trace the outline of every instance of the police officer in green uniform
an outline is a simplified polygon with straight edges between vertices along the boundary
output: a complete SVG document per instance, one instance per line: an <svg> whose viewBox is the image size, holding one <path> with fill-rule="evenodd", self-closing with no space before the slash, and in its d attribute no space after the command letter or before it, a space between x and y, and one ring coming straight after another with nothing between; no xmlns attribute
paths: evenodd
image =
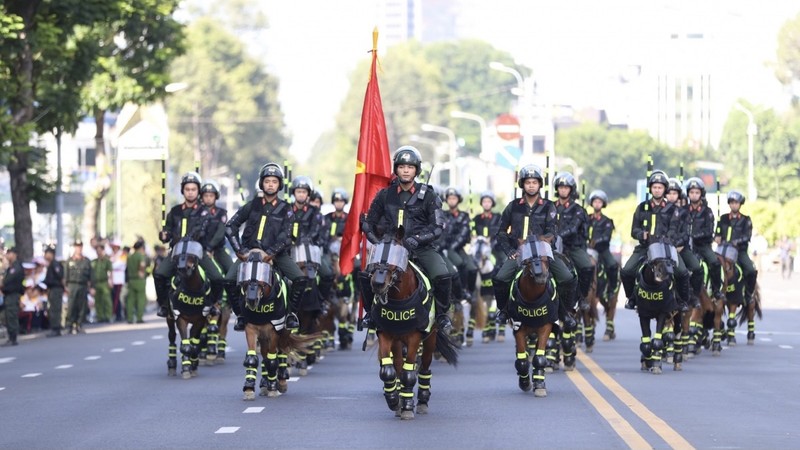
<svg viewBox="0 0 800 450"><path fill-rule="evenodd" d="M627 299L625 309L635 309L634 289L637 273L647 252L648 245L653 238L665 239L674 244L680 228L680 213L677 206L666 201L664 197L669 183L667 174L660 170L656 170L650 176L647 182L652 198L644 201L638 205L633 215L631 236L639 242L621 271L621 277L623 286ZM686 299L690 296L689 273L680 257L674 271L674 276L679 297Z"/></svg>
<svg viewBox="0 0 800 450"><path fill-rule="evenodd" d="M415 182L415 177L421 173L421 155L414 146L402 146L395 151L393 159L393 171L397 178L396 182L378 192L372 202L362 228L368 240L374 244L379 242L384 234L394 235L395 230L402 226L404 230L403 244L416 259L424 272L432 282L436 309L436 321L440 329L449 334L453 327L447 313L450 307L451 286L452 280L447 265L442 257L432 245L442 235L444 223L441 199L435 193L430 185ZM373 297L369 280L365 273L360 273L359 280L365 308L364 325L369 328L372 324L370 314Z"/></svg>
<svg viewBox="0 0 800 450"><path fill-rule="evenodd" d="M578 197L576 180L570 172L562 172L557 175L554 181L558 197L555 203L558 223L558 235L562 238L563 252L573 264L577 272L581 299L585 300L590 290L594 275L594 268L586 251L588 235L588 217L584 208L575 201Z"/></svg>
<svg viewBox="0 0 800 450"><path fill-rule="evenodd" d="M18 345L17 338L19 331L19 310L20 298L24 291L24 281L25 277L24 270L21 263L18 259L17 250L13 247L7 250L6 257L9 264L5 272L3 280L2 289L4 296L4 308L8 339L2 346L14 346Z"/></svg>
<svg viewBox="0 0 800 450"><path fill-rule="evenodd" d="M218 184L213 180L208 179L203 181L200 191L201 199L205 211L200 214L209 218L205 219L209 222L205 225L205 240L206 250L218 266L221 274L226 274L233 263L231 256L225 251L225 225L228 219L226 209L220 207L215 203L218 201L220 193Z"/></svg>
<svg viewBox="0 0 800 450"><path fill-rule="evenodd" d="M715 223L715 217L705 198L706 189L702 179L695 177L687 179L686 188L689 203L685 206L689 214L689 226L690 244L694 253L705 261L708 268L708 274L711 284L712 293L716 299L722 299L723 295L721 291L722 281L721 265L710 244L714 241ZM703 280L703 272L692 273L692 286L698 283L695 278L699 279L699 284L702 286Z"/></svg>
<svg viewBox="0 0 800 450"><path fill-rule="evenodd" d="M288 305L291 309L288 313L286 323L287 328L295 328L299 325L296 316L292 311L296 311L301 297L308 284L308 279L299 268L288 253L291 242L293 208L277 196L284 186L284 173L279 165L271 162L263 165L259 171L258 185L261 191L258 196L239 209L229 220L226 225L226 236L238 258L231 267L224 280L229 302L237 318L234 330L243 331L246 323L242 314L241 291L236 284L239 265L247 259L247 252L252 249L261 249L285 279L291 282ZM244 228L240 239L240 228L244 223Z"/></svg>
<svg viewBox="0 0 800 450"><path fill-rule="evenodd" d="M730 208L730 213L723 214L718 222L715 234L715 240L717 244L730 243L738 249L738 264L741 266L745 283L745 303L750 305L757 281L757 271L748 254L749 243L752 236L752 222L749 216L741 214L740 209L745 203L745 196L737 191L730 191L727 196L727 201Z"/></svg>
<svg viewBox="0 0 800 450"><path fill-rule="evenodd" d="M199 175L194 172L187 172L181 179L181 191L184 198L184 202L173 207L166 216L166 223L158 238L164 243L169 242L171 249L186 236L201 243L206 247L211 238L206 228L211 222L206 209L200 205L199 197L202 181ZM157 314L161 317L166 317L168 313L170 283L177 270L173 258L166 258L158 266L154 274L154 281L159 308ZM208 254L204 254L200 263L211 286L211 300L216 303L220 301L223 287L223 276Z"/></svg>
<svg viewBox="0 0 800 450"><path fill-rule="evenodd" d="M64 284L64 267L56 258L56 246L51 244L45 248L44 256L48 264L43 282L44 282L48 290L48 317L51 331L47 335L47 337L54 337L61 336Z"/></svg>
<svg viewBox="0 0 800 450"><path fill-rule="evenodd" d="M82 325L88 309L88 295L92 277L92 269L90 260L82 254L83 241L77 240L73 244L73 254L68 260L66 264L65 277L67 285L68 303L66 325L70 333L76 334L83 332Z"/></svg>
<svg viewBox="0 0 800 450"><path fill-rule="evenodd" d="M93 278L92 277L93 289L90 291L94 297L95 303L96 318L98 323L106 323L110 322L112 311L110 279L110 275L112 271L112 263L109 257L105 253L105 246L102 241L96 246L97 258L91 262Z"/></svg>
<svg viewBox="0 0 800 450"><path fill-rule="evenodd" d="M519 170L518 185L523 191L522 196L509 202L502 214L497 239L506 257L493 279L498 311L497 322L507 323L508 319L506 308L510 295L510 284L519 269L516 260L519 256L518 251L518 241L532 235L547 237L554 237L557 232L557 214L555 204L541 197L541 188L544 182L539 166L529 164ZM576 278L566 265L558 258L550 260L549 269L557 283L558 296L565 309L559 308L560 319L565 322L565 332L573 332L576 325L572 315L577 304L576 287L577 282Z"/></svg>
<svg viewBox="0 0 800 450"><path fill-rule="evenodd" d="M133 251L128 257L126 264L127 294L125 301L127 322L134 323L134 318L137 323L144 323L143 316L147 301L145 291L147 262L144 253L144 241L138 239L133 246Z"/></svg>

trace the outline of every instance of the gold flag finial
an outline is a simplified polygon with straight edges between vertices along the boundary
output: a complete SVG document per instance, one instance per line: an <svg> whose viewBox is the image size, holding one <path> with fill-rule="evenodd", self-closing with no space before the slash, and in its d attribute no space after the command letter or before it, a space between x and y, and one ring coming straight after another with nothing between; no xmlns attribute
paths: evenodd
<svg viewBox="0 0 800 450"><path fill-rule="evenodd" d="M373 36L373 52L376 52L377 50L378 33L378 29L376 25L375 27L372 34Z"/></svg>

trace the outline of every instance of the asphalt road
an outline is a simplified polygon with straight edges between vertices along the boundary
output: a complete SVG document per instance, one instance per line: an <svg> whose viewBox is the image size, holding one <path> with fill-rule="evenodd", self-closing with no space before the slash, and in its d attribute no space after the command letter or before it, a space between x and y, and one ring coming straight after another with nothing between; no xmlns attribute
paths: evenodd
<svg viewBox="0 0 800 450"><path fill-rule="evenodd" d="M800 355L800 299L791 283L775 274L761 278L766 316L756 324L756 346L743 345L746 329L739 329L739 346L724 349L720 358L705 352L684 364L684 370L655 375L639 371L639 332L635 312L618 310L616 341L598 342L592 354L579 353L577 372L547 374L548 398L536 398L517 389L512 342L475 345L462 349L458 368L434 361L430 413L402 422L385 405L375 349L329 352L302 377L292 376L287 393L277 398L258 397L252 402L242 401L244 335L230 331L227 364L200 368L199 376L189 380L166 376L166 327L152 314L146 324L90 326L87 334L50 339L27 335L18 347L0 348L0 403L3 413L0 449L266 448L700 448L797 448L800 436Z"/></svg>

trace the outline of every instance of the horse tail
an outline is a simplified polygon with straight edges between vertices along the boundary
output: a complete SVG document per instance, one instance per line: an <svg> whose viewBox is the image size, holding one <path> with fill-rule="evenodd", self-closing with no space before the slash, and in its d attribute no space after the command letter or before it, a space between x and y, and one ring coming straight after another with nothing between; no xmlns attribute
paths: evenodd
<svg viewBox="0 0 800 450"><path fill-rule="evenodd" d="M459 345L453 340L451 336L442 329L437 327L436 334L436 349L444 358L449 365L457 366L458 360L458 353Z"/></svg>
<svg viewBox="0 0 800 450"><path fill-rule="evenodd" d="M313 346L315 341L321 338L321 333L315 333L307 335L297 334L289 332L286 328L279 332L278 343L279 350L285 353L295 355L299 353L310 353L314 351Z"/></svg>

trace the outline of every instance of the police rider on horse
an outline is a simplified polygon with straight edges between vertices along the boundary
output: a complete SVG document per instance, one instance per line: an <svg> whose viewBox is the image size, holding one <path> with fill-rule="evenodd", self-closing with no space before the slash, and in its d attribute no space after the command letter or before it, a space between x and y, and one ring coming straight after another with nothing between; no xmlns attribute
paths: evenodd
<svg viewBox="0 0 800 450"><path fill-rule="evenodd" d="M745 196L737 191L730 191L727 196L727 201L730 208L730 213L723 214L718 222L715 234L715 240L718 244L729 243L735 246L738 251L737 263L741 267L745 283L745 304L750 305L757 281L757 271L748 254L748 248L752 233L752 222L749 216L741 214L740 209L745 203Z"/></svg>
<svg viewBox="0 0 800 450"><path fill-rule="evenodd" d="M577 272L581 299L586 299L590 291L594 276L594 267L586 251L586 244L588 236L588 217L584 208L575 201L578 197L576 180L570 172L562 172L557 175L554 181L558 197L555 203L557 213L558 235L562 238L563 246L563 252L573 264Z"/></svg>
<svg viewBox="0 0 800 450"><path fill-rule="evenodd" d="M724 299L721 291L722 277L721 265L711 245L714 239L715 223L714 211L709 207L705 197L706 189L702 180L697 177L687 179L686 188L689 203L685 207L689 214L689 230L691 246L695 254L706 263L713 296L718 300ZM697 284L699 278L699 283L702 287L703 275L702 270L692 276L692 282L693 286Z"/></svg>

